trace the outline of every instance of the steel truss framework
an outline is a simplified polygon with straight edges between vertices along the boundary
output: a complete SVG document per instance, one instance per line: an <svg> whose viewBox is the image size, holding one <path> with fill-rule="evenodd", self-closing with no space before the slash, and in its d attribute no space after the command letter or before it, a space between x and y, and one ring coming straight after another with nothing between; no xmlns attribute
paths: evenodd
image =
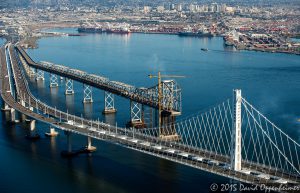
<svg viewBox="0 0 300 193"><path fill-rule="evenodd" d="M130 101L131 115L131 122L142 122L142 104L132 101Z"/></svg>
<svg viewBox="0 0 300 193"><path fill-rule="evenodd" d="M84 84L83 85L84 96L83 103L91 103L93 102L92 93L92 87L88 85Z"/></svg>
<svg viewBox="0 0 300 193"><path fill-rule="evenodd" d="M114 95L112 93L108 92L105 91L104 93L105 105L105 109L103 110L108 111L115 110L114 103Z"/></svg>
<svg viewBox="0 0 300 193"><path fill-rule="evenodd" d="M66 95L70 95L74 94L73 84L73 80L71 79L67 79L66 77L66 83L65 84L66 88L65 89L65 93Z"/></svg>
<svg viewBox="0 0 300 193"><path fill-rule="evenodd" d="M36 74L36 80L44 80L44 71L42 70L37 69Z"/></svg>
<svg viewBox="0 0 300 193"><path fill-rule="evenodd" d="M50 85L51 89L53 87L58 87L58 76L55 74L51 74L50 72Z"/></svg>
<svg viewBox="0 0 300 193"><path fill-rule="evenodd" d="M166 80L161 82L162 88L162 96L163 94L162 101L162 108L163 110L172 111L182 112L181 97L181 89L175 80ZM158 85L155 86L148 89L144 89L141 94L144 95L145 95L150 98L154 101L158 101Z"/></svg>
<svg viewBox="0 0 300 193"><path fill-rule="evenodd" d="M27 65L52 73L59 75L64 75L64 77L72 78L73 80L77 80L85 84L93 85L93 86L104 90L121 96L148 106L158 109L158 85L148 88L138 88L132 85L108 79L108 78L93 74L88 73L77 69L73 69L65 66L48 62L43 62L37 63L33 61L21 47L17 46L16 49L21 57L29 64ZM164 103L162 106L162 111L167 111L178 112L180 115L181 109L181 90L177 83L173 79L168 81L162 81L162 88L165 90L162 92L166 93L163 98ZM175 101L170 101L173 99Z"/></svg>
<svg viewBox="0 0 300 193"><path fill-rule="evenodd" d="M168 81L163 81L162 83L163 103L163 107L171 111L173 109L177 109L180 113L181 111L181 90L177 84L174 80L170 80Z"/></svg>

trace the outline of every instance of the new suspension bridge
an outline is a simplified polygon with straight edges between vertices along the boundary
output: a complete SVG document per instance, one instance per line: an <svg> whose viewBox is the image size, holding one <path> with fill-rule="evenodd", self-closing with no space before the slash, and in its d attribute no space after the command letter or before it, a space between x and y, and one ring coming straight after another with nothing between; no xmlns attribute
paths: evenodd
<svg viewBox="0 0 300 193"><path fill-rule="evenodd" d="M242 96L241 90L234 90L234 99L228 99L202 113L176 122L175 117L181 114L181 89L175 81L161 81L156 86L149 88L139 88L97 75L89 74L85 72L46 62L37 63L32 60L23 49L16 45L7 44L1 48L0 56L1 68L0 80L1 96L4 102L3 110L9 111L11 121L16 123L16 111L26 116L30 123L32 133L35 129L35 121L40 121L49 124L52 128L61 129L68 135L68 153L72 156L71 133L87 136L88 140L87 150L92 150L92 138L111 142L138 151L186 165L243 182L251 184L271 184L277 187L284 185L291 188L285 188L282 192L298 192L292 188L300 185L299 143L285 133ZM130 115L132 124L128 129L111 125L95 120L89 120L69 113L48 105L32 95L27 82L28 77L34 77L39 81L44 80L44 72L50 73L50 86L55 87L60 76L66 79L66 87L65 94L74 94L73 80L84 84L84 97L83 102L92 102L92 87L105 90L105 102L104 113L115 113L113 94L121 96L131 101ZM151 128L148 123L138 128L139 123L144 123L142 105L148 106L153 109L161 109L160 117L163 122ZM159 96L160 91L164 96Z"/></svg>

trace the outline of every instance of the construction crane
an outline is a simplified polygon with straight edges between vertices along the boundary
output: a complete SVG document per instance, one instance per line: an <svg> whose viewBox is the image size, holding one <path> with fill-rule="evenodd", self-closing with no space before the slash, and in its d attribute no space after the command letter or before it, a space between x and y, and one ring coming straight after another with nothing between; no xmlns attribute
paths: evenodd
<svg viewBox="0 0 300 193"><path fill-rule="evenodd" d="M157 78L158 80L158 120L159 134L160 137L161 133L161 119L162 105L163 107L162 100L163 96L162 91L162 83L161 79L164 78L185 78L185 76L175 75L161 75L160 71L158 71L158 75L153 75L151 74L147 76L150 78Z"/></svg>

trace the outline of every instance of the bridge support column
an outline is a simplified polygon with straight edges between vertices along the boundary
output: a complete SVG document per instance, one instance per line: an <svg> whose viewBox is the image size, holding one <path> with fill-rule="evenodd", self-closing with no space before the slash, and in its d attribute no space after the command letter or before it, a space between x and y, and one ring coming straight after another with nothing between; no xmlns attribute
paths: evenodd
<svg viewBox="0 0 300 193"><path fill-rule="evenodd" d="M15 109L11 108L10 109L10 121L14 123L15 121L16 123L16 113Z"/></svg>
<svg viewBox="0 0 300 193"><path fill-rule="evenodd" d="M65 86L66 86L65 93L66 95L70 95L74 94L73 84L73 80L71 79L67 79L66 77L66 81Z"/></svg>
<svg viewBox="0 0 300 193"><path fill-rule="evenodd" d="M30 125L30 131L34 131L36 126L36 121L35 120L31 120Z"/></svg>
<svg viewBox="0 0 300 193"><path fill-rule="evenodd" d="M91 103L93 102L92 93L92 87L88 85L84 84L83 86L84 92L84 96L83 103Z"/></svg>
<svg viewBox="0 0 300 193"><path fill-rule="evenodd" d="M54 137L58 135L58 132L54 130L56 129L54 127L53 129L50 125L50 131L44 134L49 137Z"/></svg>
<svg viewBox="0 0 300 193"><path fill-rule="evenodd" d="M143 108L142 104L136 102L131 100L130 103L130 111L131 119L129 123L126 125L130 127L143 128L144 126L143 113L142 114Z"/></svg>
<svg viewBox="0 0 300 193"><path fill-rule="evenodd" d="M77 155L79 153L77 152L72 151L72 136L70 131L64 131L64 133L67 137L67 150L61 152L61 156L66 157L72 157Z"/></svg>
<svg viewBox="0 0 300 193"><path fill-rule="evenodd" d="M94 146L92 146L92 141L91 137L88 136L87 139L87 145L85 149L86 152L89 153L96 151L96 147Z"/></svg>
<svg viewBox="0 0 300 193"><path fill-rule="evenodd" d="M44 71L40 70L37 70L36 75L36 80L38 81L39 80L43 80L44 82Z"/></svg>
<svg viewBox="0 0 300 193"><path fill-rule="evenodd" d="M108 114L117 112L116 111L116 110L114 106L114 95L112 93L108 92L105 91L104 94L105 107L103 111L103 114Z"/></svg>
<svg viewBox="0 0 300 193"><path fill-rule="evenodd" d="M54 74L50 74L50 88L58 87L58 76Z"/></svg>
<svg viewBox="0 0 300 193"><path fill-rule="evenodd" d="M234 118L233 125L232 140L231 145L232 143L231 152L231 169L236 170L234 171L239 171L242 169L241 164L242 159L241 150L242 149L241 144L242 146L241 139L242 139L241 134L241 105L242 99L241 90L235 90L234 93L235 98L234 105Z"/></svg>
<svg viewBox="0 0 300 193"><path fill-rule="evenodd" d="M25 137L28 139L35 140L40 138L40 136L37 132L36 134L36 120L30 120L29 125L29 129L30 127L29 134Z"/></svg>

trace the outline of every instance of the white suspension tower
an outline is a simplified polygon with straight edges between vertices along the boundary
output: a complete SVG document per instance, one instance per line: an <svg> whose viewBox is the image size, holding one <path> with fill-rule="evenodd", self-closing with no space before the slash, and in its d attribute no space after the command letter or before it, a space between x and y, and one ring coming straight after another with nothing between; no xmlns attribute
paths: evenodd
<svg viewBox="0 0 300 193"><path fill-rule="evenodd" d="M241 163L242 159L241 150L242 149L241 145L242 145L241 141L242 137L241 136L241 105L242 99L241 90L239 89L235 90L234 91L234 115L233 120L232 136L231 158L231 169L236 171L240 171L241 169Z"/></svg>

